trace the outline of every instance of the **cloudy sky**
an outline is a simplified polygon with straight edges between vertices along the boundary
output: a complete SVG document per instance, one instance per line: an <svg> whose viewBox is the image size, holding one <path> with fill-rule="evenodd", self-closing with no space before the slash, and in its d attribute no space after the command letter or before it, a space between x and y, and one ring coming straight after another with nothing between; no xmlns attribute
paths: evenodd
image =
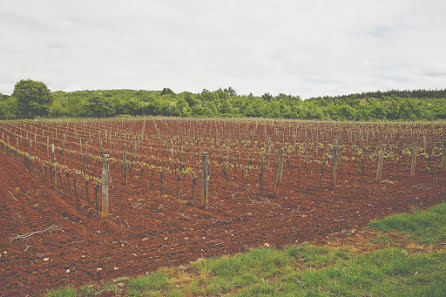
<svg viewBox="0 0 446 297"><path fill-rule="evenodd" d="M211 90L231 86L240 94L286 93L304 97L342 94L356 92L395 89L446 89L446 0L397 1L363 0L320 1L314 0L295 1L281 0L173 0L147 1L80 0L76 1L58 0L0 0L0 93L11 94L15 83L21 79L31 79L45 82L51 90L120 89L137 89L158 90L168 86L176 92L187 91L198 92L205 88Z"/></svg>

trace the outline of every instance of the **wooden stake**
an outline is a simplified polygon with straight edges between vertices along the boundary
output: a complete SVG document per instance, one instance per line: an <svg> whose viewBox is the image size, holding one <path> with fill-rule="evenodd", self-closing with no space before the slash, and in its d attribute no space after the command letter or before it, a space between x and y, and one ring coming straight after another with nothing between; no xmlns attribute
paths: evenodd
<svg viewBox="0 0 446 297"><path fill-rule="evenodd" d="M208 153L203 151L202 156L202 194L200 206L201 207L206 209L207 208L208 198Z"/></svg>
<svg viewBox="0 0 446 297"><path fill-rule="evenodd" d="M55 148L54 143L51 144L52 162L52 178L51 176L53 187L56 187L56 165Z"/></svg>
<svg viewBox="0 0 446 297"><path fill-rule="evenodd" d="M443 147L442 145L443 150L442 151L442 156L441 169L444 173L446 170L446 140L443 141Z"/></svg>
<svg viewBox="0 0 446 297"><path fill-rule="evenodd" d="M145 134L146 119L146 118L147 117L144 117L143 128L142 126L141 137L144 142Z"/></svg>
<svg viewBox="0 0 446 297"><path fill-rule="evenodd" d="M126 149L126 143L123 144L122 162L122 184L126 184L127 180L127 166Z"/></svg>
<svg viewBox="0 0 446 297"><path fill-rule="evenodd" d="M102 182L102 218L105 218L109 216L109 155L104 153L102 157L103 159Z"/></svg>
<svg viewBox="0 0 446 297"><path fill-rule="evenodd" d="M16 137L16 150L17 148L16 153L16 157L18 161L19 164L20 162L19 147L19 139L20 138Z"/></svg>
<svg viewBox="0 0 446 297"><path fill-rule="evenodd" d="M383 163L385 150L386 150L386 144L383 144L379 155L378 165L377 168L375 182L379 182L381 180L382 176Z"/></svg>
<svg viewBox="0 0 446 297"><path fill-rule="evenodd" d="M416 158L417 156L418 147L417 143L415 143L413 144L412 153L412 157L410 171L410 176L413 177L415 176Z"/></svg>
<svg viewBox="0 0 446 297"><path fill-rule="evenodd" d="M335 189L337 181L337 175L336 171L337 167L338 149L338 146L334 144L333 151L332 169L331 174L331 185L332 189Z"/></svg>
<svg viewBox="0 0 446 297"><path fill-rule="evenodd" d="M29 167L30 171L34 172L33 171L33 167L32 154L32 140L29 140L28 144L29 156Z"/></svg>
<svg viewBox="0 0 446 297"><path fill-rule="evenodd" d="M278 196L280 184L282 178L283 170L283 156L284 152L283 148L280 148L279 151L279 155L278 166L275 183L274 186L273 196L276 197Z"/></svg>
<svg viewBox="0 0 446 297"><path fill-rule="evenodd" d="M62 146L61 157L63 163L65 159L65 149L66 135L67 137L66 131L63 138Z"/></svg>
<svg viewBox="0 0 446 297"><path fill-rule="evenodd" d="M245 187L244 174L244 167L241 167L241 171L242 187L242 191L245 191Z"/></svg>
<svg viewBox="0 0 446 297"><path fill-rule="evenodd" d="M88 139L85 143L84 159L84 170L88 170L88 154L89 142Z"/></svg>

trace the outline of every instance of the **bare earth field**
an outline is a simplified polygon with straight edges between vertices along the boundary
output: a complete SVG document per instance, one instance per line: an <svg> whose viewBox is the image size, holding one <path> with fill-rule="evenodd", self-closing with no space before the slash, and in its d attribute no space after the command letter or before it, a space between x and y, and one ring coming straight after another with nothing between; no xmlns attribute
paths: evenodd
<svg viewBox="0 0 446 297"><path fill-rule="evenodd" d="M242 192L228 196L223 187L210 197L210 206L207 211L201 210L180 199L164 197L148 192L139 193L136 184L134 190L135 195L146 198L144 204L138 208L128 207L132 200L117 193L112 195L112 219L103 222L96 211L85 206L76 206L75 199L60 190L56 190L36 176L26 172L2 152L0 156L0 249L2 253L0 260L0 287L2 296L38 296L49 289L69 284L77 285L101 279L110 279L125 275L140 274L160 267L181 264L201 257L240 252L267 242L278 247L293 243L324 238L335 232L360 228L372 219L379 218L392 213L406 211L412 207L423 208L446 200L446 175L418 176L403 183L387 184L363 183L351 183L334 192L324 189L302 191L290 189L288 197L268 199L264 196ZM24 240L9 240L15 235L39 231L51 225L61 226L61 230L34 235ZM121 216L125 216L125 222L121 222ZM125 204L124 212L119 209Z"/></svg>

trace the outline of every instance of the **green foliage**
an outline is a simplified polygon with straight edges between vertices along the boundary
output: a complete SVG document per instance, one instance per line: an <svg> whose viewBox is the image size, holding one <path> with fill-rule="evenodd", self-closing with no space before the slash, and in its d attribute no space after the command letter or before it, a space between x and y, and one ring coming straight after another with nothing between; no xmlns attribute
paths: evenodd
<svg viewBox="0 0 446 297"><path fill-rule="evenodd" d="M4 119L9 120L17 119L19 116L19 110L18 103L16 97L12 96L7 96L9 97L4 100L0 101L0 119Z"/></svg>
<svg viewBox="0 0 446 297"><path fill-rule="evenodd" d="M108 98L104 98L97 96L96 96L89 99L86 105L84 105L83 110L85 115L89 117L111 117L115 115L115 107L112 103Z"/></svg>
<svg viewBox="0 0 446 297"><path fill-rule="evenodd" d="M230 88L211 91L205 89L200 93L194 94L189 92L175 93L170 88L165 88L161 91L131 90L109 90L62 92L55 92L49 95L50 99L40 103L33 99L30 104L21 103L19 97L0 95L0 119L13 119L19 117L49 116L54 117L106 117L124 115L153 115L186 117L190 116L203 117L255 117L345 121L394 120L410 121L415 120L446 120L446 90L434 91L425 90L405 91L373 92L334 97L312 98L303 101L297 96L288 95L281 93L276 96L266 93L261 96L247 95L238 95L235 90ZM27 81L21 81L15 86L30 85L45 86L40 82ZM17 91L13 94L27 94L32 92L25 93ZM30 95L25 98L34 98ZM41 88L30 88L36 90ZM48 94L43 91L39 93Z"/></svg>
<svg viewBox="0 0 446 297"><path fill-rule="evenodd" d="M175 95L175 93L169 88L165 88L161 91L161 95Z"/></svg>
<svg viewBox="0 0 446 297"><path fill-rule="evenodd" d="M17 98L18 106L21 117L28 118L33 118L38 116L43 117L47 116L49 114L50 106L53 100L49 90L45 84L41 82L30 80L20 80L15 86L13 95Z"/></svg>
<svg viewBox="0 0 446 297"><path fill-rule="evenodd" d="M437 93L426 93L437 97L428 98L406 97L398 97L396 93L390 96L379 93L380 98L363 96L338 97L328 97L320 99L310 99L303 101L297 96L282 94L275 96L267 93L262 96L244 95L239 95L231 88L213 91L205 90L197 94L186 92L176 94L166 87L163 91L125 90L62 92L53 93L54 101L51 116L102 116L93 112L87 113L80 113L79 108L85 111L84 107L92 97L108 98L115 109L115 115L145 115L215 117L256 117L302 119L317 120L407 120L437 120L446 119L446 96L438 98Z"/></svg>

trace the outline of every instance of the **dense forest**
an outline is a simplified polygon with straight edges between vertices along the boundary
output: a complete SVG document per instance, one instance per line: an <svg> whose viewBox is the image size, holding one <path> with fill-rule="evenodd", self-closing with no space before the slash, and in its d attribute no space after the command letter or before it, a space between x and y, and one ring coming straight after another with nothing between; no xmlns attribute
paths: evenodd
<svg viewBox="0 0 446 297"><path fill-rule="evenodd" d="M54 92L49 91L43 83L30 80L22 80L16 84L13 95L0 95L0 119L8 119L42 117L104 117L142 115L217 117L256 117L306 119L322 120L446 120L446 90L426 90L375 92L328 97L310 98L304 101L298 96L280 94L273 96L267 93L262 96L246 95L238 95L234 89L230 88L212 91L204 90L200 93L181 92L177 94L168 88L158 91L136 90L105 90L64 92L60 91Z"/></svg>

